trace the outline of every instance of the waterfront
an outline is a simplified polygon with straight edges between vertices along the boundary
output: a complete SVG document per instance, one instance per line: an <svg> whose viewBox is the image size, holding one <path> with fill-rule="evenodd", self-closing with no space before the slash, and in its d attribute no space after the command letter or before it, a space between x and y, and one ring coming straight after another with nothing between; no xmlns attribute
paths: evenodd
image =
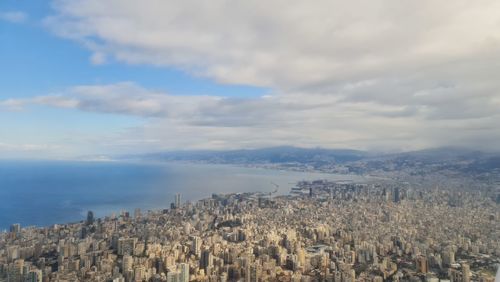
<svg viewBox="0 0 500 282"><path fill-rule="evenodd" d="M483 192L472 189L460 191L448 186L437 189L427 186L414 188L404 183L370 180L370 184L353 182L316 180L300 182L292 195L268 197L260 193L222 194L189 203L180 203L178 198L171 209L144 213L122 214L98 220L90 212L85 221L46 228L22 228L14 224L7 233L0 233L0 281L94 281L135 282L140 281L167 282L286 281L378 282L387 281L414 281L493 282L499 261L500 245L498 241L500 228L498 204Z"/></svg>
<svg viewBox="0 0 500 282"><path fill-rule="evenodd" d="M27 161L1 161L0 166L0 230L5 230L13 223L19 223L23 226L33 225L40 226L78 221L84 219L87 210L93 210L99 217L124 210L133 211L136 207L143 210L168 208L176 193L181 193L184 200L195 200L210 196L213 193L272 191L276 188L275 184L279 186L278 194L286 194L297 181L317 179L359 179L358 176L297 172L253 168L247 168L223 165L164 163L127 163L105 162Z"/></svg>

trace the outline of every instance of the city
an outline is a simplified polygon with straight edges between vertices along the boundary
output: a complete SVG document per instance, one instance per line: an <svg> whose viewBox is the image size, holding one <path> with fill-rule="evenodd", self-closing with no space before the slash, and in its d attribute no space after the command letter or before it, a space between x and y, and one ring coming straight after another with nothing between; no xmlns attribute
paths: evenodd
<svg viewBox="0 0 500 282"><path fill-rule="evenodd" d="M46 0L36 1L0 0L0 282L500 282L500 0L378 0L360 1L330 0L299 1L281 0Z"/></svg>
<svg viewBox="0 0 500 282"><path fill-rule="evenodd" d="M9 232L0 234L0 281L233 281L333 281L337 282L362 281L494 281L496 268L500 261L500 201L493 195L481 191L438 188L416 189L409 182L377 181L361 183L318 180L298 182L289 195L275 196L270 193L217 194L193 203L183 203L181 194L176 194L169 209L143 212L138 209L132 214L127 212L96 219L90 210L85 221L42 228L12 226Z"/></svg>

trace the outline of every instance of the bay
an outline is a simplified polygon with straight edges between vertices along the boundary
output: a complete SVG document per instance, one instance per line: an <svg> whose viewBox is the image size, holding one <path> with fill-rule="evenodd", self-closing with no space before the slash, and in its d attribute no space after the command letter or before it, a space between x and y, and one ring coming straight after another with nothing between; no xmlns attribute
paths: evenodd
<svg viewBox="0 0 500 282"><path fill-rule="evenodd" d="M194 201L211 196L214 193L260 192L270 192L279 187L278 194L287 194L297 181L304 180L324 179L337 180L362 178L357 176L288 171L209 164L163 163L90 162L48 161L0 161L0 230L5 230L13 223L19 223L23 226L46 226L83 220L88 210L92 210L97 217L101 217L122 211L132 211L136 208L143 210L164 209L169 207L176 193L181 193L183 201Z"/></svg>

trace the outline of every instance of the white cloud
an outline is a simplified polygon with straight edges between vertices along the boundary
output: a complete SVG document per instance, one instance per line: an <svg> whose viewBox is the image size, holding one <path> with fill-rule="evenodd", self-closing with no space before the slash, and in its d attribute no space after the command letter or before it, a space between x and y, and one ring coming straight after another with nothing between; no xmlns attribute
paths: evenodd
<svg viewBox="0 0 500 282"><path fill-rule="evenodd" d="M25 13L20 11L8 11L6 12L0 12L0 19L6 21L14 23L21 23L26 21L28 17L29 16Z"/></svg>
<svg viewBox="0 0 500 282"><path fill-rule="evenodd" d="M348 81L357 81L365 78L411 72L464 58L473 58L485 52L499 50L500 2L493 0L487 0L480 3L463 0L453 1L385 1L319 1L309 2L276 0L272 1L231 1L217 0L204 3L197 1L149 1L147 5L139 4L134 1L100 0L77 1L57 0L54 6L57 13L45 21L56 34L84 42L92 51L105 52L124 62L175 66L225 82L267 86L282 89L287 89L315 84L332 84Z"/></svg>
<svg viewBox="0 0 500 282"><path fill-rule="evenodd" d="M209 77L219 82L270 87L269 96L249 99L233 99L211 96L177 96L143 88L131 83L79 86L58 95L43 96L29 100L9 100L1 102L4 107L17 108L32 103L96 112L142 116L146 118L145 125L114 137L118 140L162 140L144 148L209 148L254 147L285 144L312 146L388 149L392 148L413 149L445 145L460 145L498 150L497 140L500 136L500 81L497 76L500 71L500 2L493 0L477 2L464 0L448 1L306 1L186 1L153 0L147 4L124 0L55 0L53 15L45 19L46 26L57 35L80 43L91 52L91 63L100 64L110 59L129 64L141 64L179 68L194 75ZM136 143L120 142L125 146L141 146Z"/></svg>
<svg viewBox="0 0 500 282"><path fill-rule="evenodd" d="M88 141L105 152L116 151L126 152L175 149L209 149L252 148L279 145L314 146L379 150L399 149L408 150L447 145L468 146L478 146L483 149L494 150L497 145L496 140L500 137L499 118L491 108L492 114L484 114L474 111L467 113L461 118L450 116L446 111L447 106L438 102L421 99L412 107L400 102L392 103L381 103L362 99L363 87L376 87L376 83L361 83L346 89L360 91L357 97L352 92L336 95L329 95L297 92L245 99L209 96L178 96L147 89L129 82L115 84L74 86L63 93L25 99L0 102L20 109L32 104L109 114L133 115L144 118L144 125Z"/></svg>

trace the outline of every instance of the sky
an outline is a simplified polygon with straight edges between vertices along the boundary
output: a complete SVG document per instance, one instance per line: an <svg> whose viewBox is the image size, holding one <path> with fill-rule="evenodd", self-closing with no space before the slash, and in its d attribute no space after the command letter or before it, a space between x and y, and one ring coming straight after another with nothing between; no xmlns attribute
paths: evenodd
<svg viewBox="0 0 500 282"><path fill-rule="evenodd" d="M404 151L449 146L500 152L500 2L495 0L393 1L288 1L168 0L132 1L125 0L37 1L1 0L0 5L0 158L65 158L178 150L257 148L286 145L305 147L343 148L377 151Z"/></svg>

